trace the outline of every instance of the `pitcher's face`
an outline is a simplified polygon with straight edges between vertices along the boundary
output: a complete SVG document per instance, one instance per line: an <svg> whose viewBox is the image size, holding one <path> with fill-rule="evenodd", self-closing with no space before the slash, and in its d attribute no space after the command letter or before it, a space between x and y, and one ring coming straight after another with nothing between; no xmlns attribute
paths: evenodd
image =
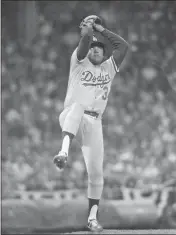
<svg viewBox="0 0 176 235"><path fill-rule="evenodd" d="M102 63L104 56L104 52L103 48L98 46L93 46L95 47L90 48L88 56L89 60L95 65L98 65Z"/></svg>

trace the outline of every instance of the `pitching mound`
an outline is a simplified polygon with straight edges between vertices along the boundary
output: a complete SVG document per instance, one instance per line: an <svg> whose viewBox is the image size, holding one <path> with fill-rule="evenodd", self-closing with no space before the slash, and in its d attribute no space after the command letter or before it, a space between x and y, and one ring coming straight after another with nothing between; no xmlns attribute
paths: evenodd
<svg viewBox="0 0 176 235"><path fill-rule="evenodd" d="M145 234L176 234L176 230L150 230L152 229L146 230L117 230L105 229L100 233L98 234L142 234L140 235ZM80 231L80 232L64 233L65 234L92 234L91 232L85 231Z"/></svg>
<svg viewBox="0 0 176 235"><path fill-rule="evenodd" d="M82 199L80 200L66 200L61 204L58 203L58 201L50 200L52 201L46 200L23 201L3 202L2 205L2 229L5 231L12 231L14 234L14 230L18 232L21 231L33 233L57 233L59 232L66 233L64 232L76 234L80 231L83 231L84 234L89 234L89 232L85 231L85 227L87 223L87 215L88 203L86 199ZM104 228L103 234L114 234L119 233L117 229L143 229L156 228L157 222L157 218L156 209L152 205L148 204L140 203L136 204L126 203L127 202L116 204L118 203L107 201L102 201L100 206L99 217L100 222ZM106 230L110 228L112 230ZM80 235L83 232L79 232Z"/></svg>

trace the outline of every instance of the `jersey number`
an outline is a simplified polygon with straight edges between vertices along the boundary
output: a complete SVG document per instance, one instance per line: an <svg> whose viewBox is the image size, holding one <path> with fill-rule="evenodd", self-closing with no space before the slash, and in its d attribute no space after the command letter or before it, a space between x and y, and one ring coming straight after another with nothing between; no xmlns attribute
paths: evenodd
<svg viewBox="0 0 176 235"><path fill-rule="evenodd" d="M106 100L108 96L108 87L106 85L103 89L104 91L104 95L102 97L103 100Z"/></svg>

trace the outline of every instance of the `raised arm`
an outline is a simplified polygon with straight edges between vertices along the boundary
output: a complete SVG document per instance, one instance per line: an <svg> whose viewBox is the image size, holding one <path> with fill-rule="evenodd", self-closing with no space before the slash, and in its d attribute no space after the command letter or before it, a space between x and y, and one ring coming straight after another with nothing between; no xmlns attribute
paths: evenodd
<svg viewBox="0 0 176 235"><path fill-rule="evenodd" d="M81 37L78 45L77 52L77 59L80 61L84 59L86 57L90 47L90 45L92 41L93 35L93 31L92 24L89 23L85 25L81 28Z"/></svg>
<svg viewBox="0 0 176 235"><path fill-rule="evenodd" d="M95 24L94 23L93 28L99 32L105 37L108 39L111 44L113 48L113 52L112 54L115 62L118 68L119 68L121 64L124 59L129 47L128 43L123 39L123 38L107 29L106 29L101 25Z"/></svg>
<svg viewBox="0 0 176 235"><path fill-rule="evenodd" d="M81 31L81 36L77 50L77 59L80 61L84 59L86 57L90 47L92 41L93 35L93 24L96 23L101 23L101 19L97 16L95 15L91 15L89 16L88 16L84 19L82 21L80 25Z"/></svg>
<svg viewBox="0 0 176 235"><path fill-rule="evenodd" d="M103 36L107 38L108 38L108 39L112 45L113 49L113 57L116 64L118 68L119 68L121 64L124 59L127 52L129 46L128 44L123 38L116 34L110 31L111 30L104 29L104 31L102 33Z"/></svg>

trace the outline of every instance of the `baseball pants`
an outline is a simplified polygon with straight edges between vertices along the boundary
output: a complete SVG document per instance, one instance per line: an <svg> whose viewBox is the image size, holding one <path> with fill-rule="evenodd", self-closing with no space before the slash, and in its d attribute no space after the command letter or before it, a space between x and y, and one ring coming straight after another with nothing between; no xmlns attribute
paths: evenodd
<svg viewBox="0 0 176 235"><path fill-rule="evenodd" d="M99 199L100 199L102 194L103 188L104 179L103 176L103 168L104 148L103 139L102 124L102 120L99 118L95 118L89 115L85 114L83 114L76 136L76 139L80 145L83 155L88 175L88 198ZM61 114L59 118L61 128L63 127L65 118L69 113L70 109L66 108Z"/></svg>

